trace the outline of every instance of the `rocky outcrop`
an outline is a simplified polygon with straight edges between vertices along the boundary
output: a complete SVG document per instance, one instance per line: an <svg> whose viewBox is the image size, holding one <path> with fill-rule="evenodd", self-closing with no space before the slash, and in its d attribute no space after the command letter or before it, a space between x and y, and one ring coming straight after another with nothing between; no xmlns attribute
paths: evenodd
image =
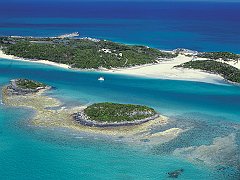
<svg viewBox="0 0 240 180"><path fill-rule="evenodd" d="M9 85L6 88L7 92L6 90L7 95L11 96L12 95L22 95L33 94L39 92L40 90L49 88L51 88L47 86L34 88L35 89L29 88L24 88L17 85L17 82L21 79L13 79L15 80L11 80Z"/></svg>
<svg viewBox="0 0 240 180"><path fill-rule="evenodd" d="M159 117L159 114L154 114L153 116L138 120L131 121L113 122L100 122L93 120L89 119L86 114L82 111L81 112L75 113L73 115L74 120L81 124L82 125L94 127L110 127L127 126L138 125L155 119Z"/></svg>

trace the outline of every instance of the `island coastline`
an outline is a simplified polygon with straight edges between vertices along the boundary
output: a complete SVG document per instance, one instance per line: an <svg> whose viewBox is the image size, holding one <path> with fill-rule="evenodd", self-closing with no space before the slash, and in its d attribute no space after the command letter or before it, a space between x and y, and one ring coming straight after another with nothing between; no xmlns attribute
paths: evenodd
<svg viewBox="0 0 240 180"><path fill-rule="evenodd" d="M192 81L216 84L234 84L225 75L210 71L195 68L180 66L192 61L202 61L213 60L223 64L227 64L238 69L240 68L240 55L229 52L200 52L182 48L175 49L171 51L157 49L146 46L122 44L105 40L89 38L73 38L72 35L80 35L77 33L73 33L71 34L67 34L57 37L30 37L16 36L1 37L0 58L28 62L43 64L76 71L91 71L111 74L115 74L150 78L176 80ZM48 50L53 51L53 53L49 53Z"/></svg>
<svg viewBox="0 0 240 180"><path fill-rule="evenodd" d="M69 69L79 71L91 71L104 73L111 74L128 75L132 76L141 77L161 79L177 80L192 81L208 83L217 84L223 84L224 78L219 75L213 74L208 73L200 70L196 70L180 68L174 68L174 66L190 61L192 58L188 57L184 55L180 55L172 60L168 60L153 64L142 65L126 68L101 69L82 69L72 68L68 65L54 62L46 60L41 60L27 59L4 54L2 50L0 50L0 58L4 59L20 61L48 65L57 67L65 69Z"/></svg>
<svg viewBox="0 0 240 180"><path fill-rule="evenodd" d="M103 136L107 137L116 138L122 137L131 141L132 143L133 138L136 142L133 143L141 143L145 139L150 139L148 144L153 143L163 143L171 140L177 137L181 133L186 131L186 129L174 128L167 129L163 131L157 132L150 132L154 127L166 125L168 123L168 117L158 114L144 122L141 122L137 124L123 124L99 127L97 126L91 126L83 125L78 122L73 118L73 114L83 111L87 106L82 106L65 109L52 110L48 107L58 107L62 105L61 101L51 97L49 97L44 93L50 90L49 86L41 89L37 92L28 94L17 94L8 93L8 89L9 85L3 87L2 92L2 100L5 106L14 107L28 108L34 111L34 115L30 121L29 120L29 125L36 127L55 128L64 128L78 132L85 133L91 136Z"/></svg>
<svg viewBox="0 0 240 180"><path fill-rule="evenodd" d="M113 121L109 122L103 121L104 120L98 121L94 120L88 117L84 111L86 108L78 112L73 114L73 116L74 120L82 125L86 126L95 127L101 127L99 128L106 127L114 127L127 126L131 126L140 125L144 123L148 122L152 120L154 120L160 117L161 116L157 113L155 113L150 116L140 119L135 119L131 121L123 120L125 121L116 122L118 121L112 122Z"/></svg>
<svg viewBox="0 0 240 180"><path fill-rule="evenodd" d="M45 60L41 60L27 59L18 57L11 55L9 55L5 54L0 48L0 58L5 59L19 61L34 63L43 64L53 66L62 68L67 69L71 69L71 67L70 66L65 64L57 63L51 61Z"/></svg>

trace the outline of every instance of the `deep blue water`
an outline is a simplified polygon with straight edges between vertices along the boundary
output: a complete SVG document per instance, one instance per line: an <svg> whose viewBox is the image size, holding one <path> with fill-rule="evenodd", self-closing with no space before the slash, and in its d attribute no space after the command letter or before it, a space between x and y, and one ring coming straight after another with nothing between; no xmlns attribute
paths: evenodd
<svg viewBox="0 0 240 180"><path fill-rule="evenodd" d="M0 103L0 179L112 179L167 179L167 172L182 168L184 172L178 179L200 180L211 179L238 180L240 176L238 169L240 162L239 154L240 124L240 87L227 84L218 85L194 82L141 78L127 76L104 74L106 81L100 83L96 80L103 73L89 72L80 72L43 65L0 59L0 87L8 83L11 78L31 78L56 87L56 89L49 92L48 94L61 100L65 106L71 106L106 101L125 103L143 104L153 107L162 114L170 117L172 123L162 128L177 127L183 128L191 127L191 129L172 141L161 146L151 147L142 147L128 146L122 143L109 141L102 139L94 139L75 132L58 129L35 128L27 125L33 113L29 110L18 108L9 108ZM84 2L67 3L25 2L20 3L0 2L0 35L54 36L75 31L81 32L81 36L101 38L132 44L142 44L164 49L172 49L181 47L204 51L226 50L239 53L240 31L240 3L174 3L166 2L162 3L100 2L90 3ZM206 166L203 162L195 163L172 155L176 148L191 148L206 145L211 145L216 137L226 137L232 134L236 136L235 141L227 153L224 149L219 149L209 157L206 152L206 161L213 162L216 154L221 155L216 158L223 162L224 168L213 168L214 165ZM228 143L228 139L221 144Z"/></svg>
<svg viewBox="0 0 240 180"><path fill-rule="evenodd" d="M194 2L104 2L68 2L64 1L60 2L40 2L23 1L16 3L8 2L1 2L0 11L0 35L21 35L44 36L54 36L75 31L78 31L83 37L87 36L105 39L132 44L141 44L164 49L172 49L182 47L202 51L230 51L240 53L239 45L240 39L239 30L240 32L240 3Z"/></svg>

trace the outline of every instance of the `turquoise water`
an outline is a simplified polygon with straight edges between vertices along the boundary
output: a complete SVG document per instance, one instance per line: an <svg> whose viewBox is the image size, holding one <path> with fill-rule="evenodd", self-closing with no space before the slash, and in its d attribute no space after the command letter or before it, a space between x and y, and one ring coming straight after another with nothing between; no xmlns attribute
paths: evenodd
<svg viewBox="0 0 240 180"><path fill-rule="evenodd" d="M49 139L50 134L46 135L46 132L42 132L37 135L30 131L23 130L21 126L18 125L19 121L23 121L24 113L20 111L1 109L1 141L0 155L1 159L0 168L0 175L1 179L159 179L159 177L166 178L166 172L173 170L178 167L184 168L186 172L182 177L192 179L192 177L196 177L199 179L205 179L210 175L202 173L204 169L192 165L186 162L174 159L170 157L163 157L150 154L139 151L119 145L110 144L105 142L97 142L92 140L87 142L82 140L74 141L74 139L67 137L59 132L58 136ZM14 118L13 115L18 116L18 118ZM192 174L194 173L199 173L196 175Z"/></svg>
<svg viewBox="0 0 240 180"><path fill-rule="evenodd" d="M151 79L117 75L104 74L105 80L102 84L96 80L103 73L91 72L80 72L62 69L51 66L0 59L0 86L7 84L10 79L19 77L35 79L56 87L56 89L48 93L51 96L59 98L66 106L86 104L105 101L128 103L145 104L153 107L161 113L171 117L172 121L167 127L193 127L188 132L184 133L178 138L163 145L151 147L127 145L119 141L110 141L106 139L100 139L92 138L82 134L63 129L55 129L35 128L28 125L28 121L33 113L29 110L24 109L10 108L0 104L0 179L125 179L168 179L167 172L182 168L185 172L177 179L238 179L239 175L236 169L239 163L238 148L228 154L223 153L221 157L227 157L231 163L227 162L225 170L219 170L213 166L207 166L202 163L194 163L184 158L173 156L173 152L176 148L180 148L212 144L214 138L227 136L232 133L237 136L235 144L239 144L240 87L226 84L217 85L204 83Z"/></svg>
<svg viewBox="0 0 240 180"><path fill-rule="evenodd" d="M110 140L105 138L89 137L88 135L63 129L55 129L37 128L29 126L28 121L33 114L32 110L9 108L0 103L0 179L20 180L31 179L94 179L125 179L129 180L156 179L169 179L167 172L183 168L185 172L177 179L192 180L239 180L240 147L240 87L230 85L220 81L218 85L204 83L141 78L119 75L114 75L91 72L79 72L71 70L65 70L50 66L0 59L0 87L8 83L11 78L29 78L44 82L55 87L48 95L58 98L67 106L85 105L97 102L108 101L122 103L144 104L153 107L162 114L171 117L168 125L161 127L156 127L153 131L157 132L171 128L190 128L175 139L162 145L149 146L143 143L139 145L128 145L120 140ZM78 31L82 38L86 36L105 39L132 44L140 44L168 50L181 47L202 51L228 51L239 53L240 32L240 3L194 2L112 2L89 2L75 1L71 3L64 0L60 2L40 1L13 0L9 1L2 0L0 7L0 35L45 36L57 36L61 34ZM102 83L98 82L97 78L103 74L106 80ZM179 150L183 152L180 156L175 155ZM186 152L186 148L195 150ZM191 161L191 157L195 157L195 161ZM231 137L235 137L233 143ZM206 152L200 149L206 148Z"/></svg>

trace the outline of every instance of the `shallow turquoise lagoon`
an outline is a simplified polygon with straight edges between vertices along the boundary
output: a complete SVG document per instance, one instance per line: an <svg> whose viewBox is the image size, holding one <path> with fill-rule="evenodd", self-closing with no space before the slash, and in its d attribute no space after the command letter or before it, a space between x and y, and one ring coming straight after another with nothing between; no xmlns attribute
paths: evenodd
<svg viewBox="0 0 240 180"><path fill-rule="evenodd" d="M185 172L177 179L239 179L239 174L237 170L239 162L239 148L240 87L223 83L218 85L203 83L142 78L127 76L106 74L94 72L79 72L71 70L66 70L50 66L24 62L1 59L0 64L0 86L6 85L11 78L29 78L46 83L56 88L47 94L61 100L66 107L105 101L124 103L144 104L153 107L161 113L171 118L172 122L169 126L176 127L191 127L193 128L172 141L160 146L151 147L127 145L119 141L111 141L104 139L91 137L64 129L50 129L29 127L28 121L33 114L31 110L7 107L1 104L0 111L0 179L138 179L169 179L167 172L182 168ZM174 149L206 145L211 145L215 137L226 137L234 133L235 141L236 148L227 153L223 152L220 157L230 160L222 167L216 168L213 163L209 167L201 162L192 162L182 157L173 156ZM97 80L99 76L104 76L106 80L102 83Z"/></svg>
<svg viewBox="0 0 240 180"><path fill-rule="evenodd" d="M57 88L47 94L60 99L67 106L73 106L97 102L108 101L123 103L145 104L154 108L161 113L170 117L171 122L162 128L154 130L159 131L172 127L189 128L191 129L170 142L154 147L143 144L139 146L127 145L119 141L115 141L94 137L64 129L57 129L35 128L28 125L28 121L34 113L30 110L15 108L9 108L0 103L0 180L67 179L67 180L84 179L134 180L169 179L167 172L183 168L184 172L177 178L187 180L239 180L240 147L240 87L226 84L222 81L217 85L193 82L150 79L90 72L80 72L42 65L0 59L0 87L8 83L10 79L22 77L42 81ZM47 1L3 1L0 6L0 35L43 36L53 36L78 31L81 37L93 37L131 44L140 44L168 50L181 47L201 51L228 51L239 53L240 3L180 2L144 2L140 3L125 1L127 2L71 2L63 0L59 3ZM188 152L183 156L177 157L174 152L188 148L199 150L201 148L207 150L216 148L214 152L194 151L195 153ZM189 160L189 156L204 158L205 162ZM104 76L106 80L102 83L97 81L99 76Z"/></svg>

